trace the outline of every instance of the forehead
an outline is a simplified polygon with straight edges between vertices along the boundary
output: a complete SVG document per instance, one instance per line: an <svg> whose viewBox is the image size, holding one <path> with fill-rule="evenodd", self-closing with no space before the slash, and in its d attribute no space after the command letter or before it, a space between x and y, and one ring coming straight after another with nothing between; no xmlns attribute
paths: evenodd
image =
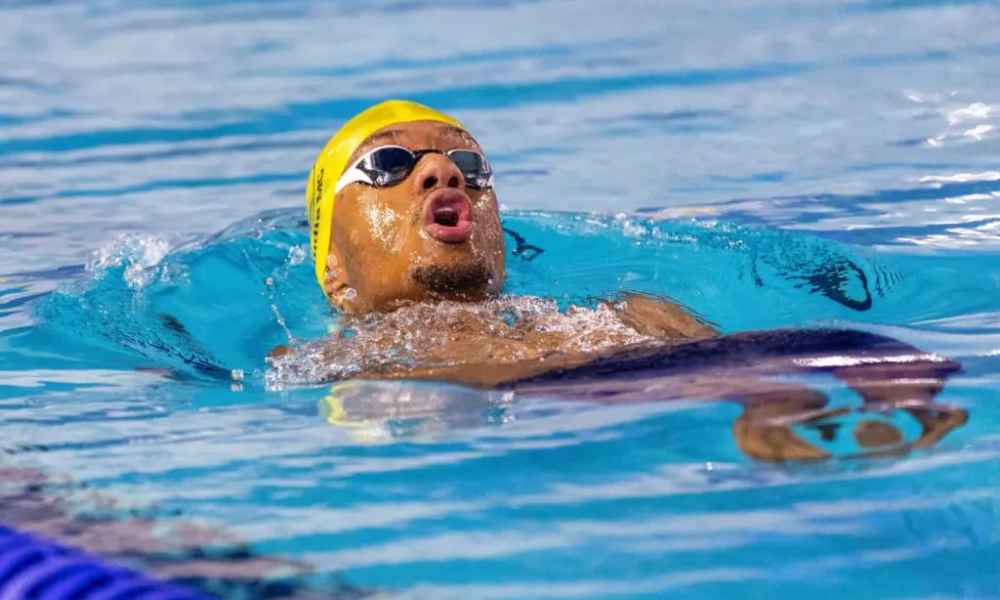
<svg viewBox="0 0 1000 600"><path fill-rule="evenodd" d="M449 124L433 121L419 121L396 124L385 127L375 132L366 139L351 156L348 163L352 163L360 156L371 149L384 145L399 145L413 150L426 149L448 150L462 148L468 149L481 150L478 144L470 134Z"/></svg>

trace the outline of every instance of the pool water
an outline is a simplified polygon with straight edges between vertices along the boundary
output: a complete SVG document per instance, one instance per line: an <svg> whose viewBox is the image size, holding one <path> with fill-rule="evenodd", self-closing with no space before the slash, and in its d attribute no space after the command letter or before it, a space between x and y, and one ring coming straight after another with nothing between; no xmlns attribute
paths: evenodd
<svg viewBox="0 0 1000 600"><path fill-rule="evenodd" d="M809 598L903 599L1000 597L1000 178L1000 6L989 0L724 0L707 4L654 0L409 1L91 0L74 3L16 0L0 6L0 483L0 522L69 535L54 522L153 514L151 525L85 539L96 552L139 558L122 546L151 544L153 526L187 528L190 542L245 548L266 559L246 567L254 577L302 581L338 598L368 590L405 598ZM817 439L835 458L809 465L762 463L743 454L732 433L740 405L691 398L612 405L423 383L320 384L315 370L276 373L263 358L277 344L320 338L337 324L314 283L304 215L304 183L316 153L346 117L384 97L406 97L452 112L470 127L493 161L507 234L509 279L501 310L547 310L594 320L593 301L626 290L668 295L728 332L785 327L849 327L891 336L963 364L938 401L967 411L968 420L932 448L890 458L850 460L851 444ZM46 481L47 513L5 497L21 481ZM851 408L861 399L830 377L808 376L803 382Z"/></svg>

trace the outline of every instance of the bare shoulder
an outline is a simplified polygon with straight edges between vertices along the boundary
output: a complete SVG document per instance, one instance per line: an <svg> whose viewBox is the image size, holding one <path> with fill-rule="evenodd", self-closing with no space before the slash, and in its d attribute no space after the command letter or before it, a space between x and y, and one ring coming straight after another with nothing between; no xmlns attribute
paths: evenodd
<svg viewBox="0 0 1000 600"><path fill-rule="evenodd" d="M291 353L291 348L286 345L278 345L270 350L267 357L272 359L282 357Z"/></svg>
<svg viewBox="0 0 1000 600"><path fill-rule="evenodd" d="M715 337L720 333L706 321L697 317L677 303L665 298L639 293L628 292L621 295L621 300L613 305L620 319L627 325L642 334L652 337L673 339Z"/></svg>

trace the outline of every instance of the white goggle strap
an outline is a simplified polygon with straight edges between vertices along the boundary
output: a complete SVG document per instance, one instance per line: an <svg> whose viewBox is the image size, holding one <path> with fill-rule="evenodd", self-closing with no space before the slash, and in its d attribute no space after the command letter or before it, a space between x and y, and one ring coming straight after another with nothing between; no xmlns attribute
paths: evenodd
<svg viewBox="0 0 1000 600"><path fill-rule="evenodd" d="M368 174L360 170L356 164L347 170L335 186L335 194L338 194L347 186L354 183L365 183L371 185L374 183L368 175Z"/></svg>
<svg viewBox="0 0 1000 600"><path fill-rule="evenodd" d="M385 146L380 146L371 150L360 157L343 175L337 183L335 187L335 194L339 194L345 187L353 183L362 183L374 185L374 181L363 171L359 169L359 166L364 163L377 151L387 148L399 148L408 151L410 150L402 146L389 145Z"/></svg>

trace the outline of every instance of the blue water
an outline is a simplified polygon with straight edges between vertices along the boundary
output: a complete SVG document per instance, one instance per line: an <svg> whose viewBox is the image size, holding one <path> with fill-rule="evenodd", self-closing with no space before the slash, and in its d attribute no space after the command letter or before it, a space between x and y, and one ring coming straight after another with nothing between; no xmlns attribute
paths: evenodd
<svg viewBox="0 0 1000 600"><path fill-rule="evenodd" d="M992 1L891 0L556 1L89 0L73 3L21 0L0 5L0 468L42 472L84 514L100 504L75 490L82 485L127 507L158 507L165 520L220 528L265 555L302 561L320 583L336 580L409 598L840 598L909 600L1000 597L1000 381L1000 5ZM669 294L728 332L788 326L848 326L889 335L963 363L939 400L968 411L969 421L930 450L893 458L788 466L753 461L738 450L731 431L740 406L699 400L607 406L549 398L509 398L434 384L364 384L347 389L362 403L410 403L409 418L389 419L375 409L332 425L323 409L329 386L274 384L262 356L276 344L323 335L333 319L313 283L304 222L304 183L314 157L340 122L370 103L390 96L412 98L451 111L469 126L492 158L507 229L510 273L507 293L552 297L563 307L626 289ZM834 382L818 377L807 382L848 407L860 400Z"/></svg>

